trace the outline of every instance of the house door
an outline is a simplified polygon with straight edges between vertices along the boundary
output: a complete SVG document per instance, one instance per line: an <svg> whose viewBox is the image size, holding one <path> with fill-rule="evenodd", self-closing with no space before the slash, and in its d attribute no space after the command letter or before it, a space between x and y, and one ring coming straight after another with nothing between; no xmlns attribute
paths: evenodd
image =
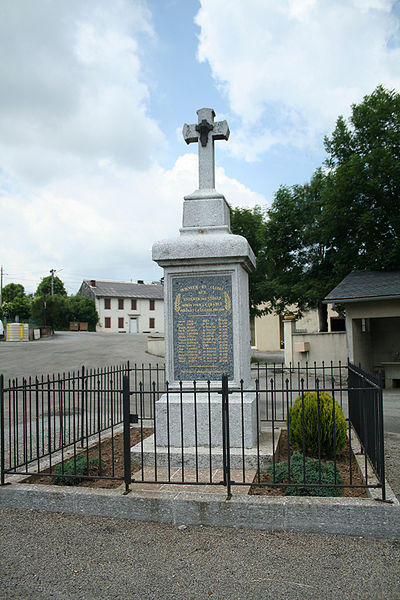
<svg viewBox="0 0 400 600"><path fill-rule="evenodd" d="M129 329L130 333L138 333L138 331L137 318L132 318L131 316L130 321L130 327Z"/></svg>

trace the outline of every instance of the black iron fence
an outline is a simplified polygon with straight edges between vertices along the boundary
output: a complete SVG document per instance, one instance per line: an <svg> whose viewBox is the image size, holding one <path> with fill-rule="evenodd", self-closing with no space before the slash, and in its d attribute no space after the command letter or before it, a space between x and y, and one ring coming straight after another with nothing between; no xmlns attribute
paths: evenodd
<svg viewBox="0 0 400 600"><path fill-rule="evenodd" d="M131 372L131 367L127 363L117 367L108 367L101 369L87 369L83 366L80 371L49 376L7 381L0 375L1 480L3 484L6 473L30 474L39 473L44 477L53 475L53 468L56 463L63 465L71 454L75 457L85 452L89 454L89 448L97 443L101 451L101 443L104 436L109 432L113 438L115 428L123 424L123 377ZM72 474L65 473L66 478L72 478Z"/></svg>
<svg viewBox="0 0 400 600"><path fill-rule="evenodd" d="M368 481L368 472L366 462L368 457L375 474L382 483L384 495L385 475L384 445L383 402L382 381L365 372L359 367L349 364L348 370L349 374L349 420L354 428L360 441L365 458L365 463L366 481Z"/></svg>
<svg viewBox="0 0 400 600"><path fill-rule="evenodd" d="M51 479L65 483L88 479L114 480L125 484L125 493L134 482L195 485L202 484L226 486L229 497L233 486L250 486L253 493L269 493L277 488L289 494L337 493L350 488L380 488L385 499L382 400L380 384L352 365L315 364L311 366L253 365L253 390L231 389L225 376L220 382L195 382L171 387L165 381L164 367L126 365L41 378L7 381L0 378L1 480L3 485L8 475L16 474ZM369 475L372 467L375 479ZM341 468L347 475L342 479Z"/></svg>

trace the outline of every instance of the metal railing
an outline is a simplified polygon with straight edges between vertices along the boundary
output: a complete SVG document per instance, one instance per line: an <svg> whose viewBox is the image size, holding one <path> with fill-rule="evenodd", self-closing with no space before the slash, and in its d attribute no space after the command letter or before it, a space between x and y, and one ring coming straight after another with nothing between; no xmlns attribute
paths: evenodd
<svg viewBox="0 0 400 600"><path fill-rule="evenodd" d="M385 476L384 443L383 402L382 381L365 372L359 367L349 364L348 368L349 372L349 419L357 434L365 457L365 461L369 459L375 474L381 482L383 487L383 498L385 494ZM365 478L368 482L368 473Z"/></svg>
<svg viewBox="0 0 400 600"><path fill-rule="evenodd" d="M95 460L98 466L96 473L83 474L82 479L113 479L125 483L125 493L134 482L224 485L230 498L234 486L251 486L285 489L289 487L380 488L385 499L382 400L382 390L378 382L352 365L318 365L288 368L278 365L255 366L253 390L231 389L225 375L221 381L171 387L164 380L164 367L126 365L94 370L82 369L78 372L32 379L6 381L0 376L1 484L11 474L52 477L57 469L65 479L75 478L77 457ZM347 435L349 480L343 483L335 476L339 459L335 443L329 459L333 462L335 477L333 484L324 484L322 476L326 461L320 440L322 393L329 393L332 400L331 407L332 437L336 439L336 411L343 409L347 422ZM304 400L308 391L315 393L318 409L318 447L314 455L319 469L316 482L306 481L306 457L311 453L306 441L306 410ZM283 432L291 427L291 409L297 397L302 401L303 439L295 444L288 434L284 440ZM302 453L303 481L292 480L290 463L296 449ZM277 464L283 458L288 462L288 480L283 483L277 479ZM359 441L364 457L364 465L357 463L352 451ZM368 474L369 461L377 479L372 481ZM353 476L358 471L363 481L355 481ZM106 443L108 464L103 467ZM69 471L67 462L76 467ZM130 436L134 430L134 443Z"/></svg>

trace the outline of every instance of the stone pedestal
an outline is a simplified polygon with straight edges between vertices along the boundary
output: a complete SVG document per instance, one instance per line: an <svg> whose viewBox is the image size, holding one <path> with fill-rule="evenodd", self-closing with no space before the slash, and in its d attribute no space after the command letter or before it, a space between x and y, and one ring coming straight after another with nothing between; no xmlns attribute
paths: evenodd
<svg viewBox="0 0 400 600"><path fill-rule="evenodd" d="M166 361L167 379L170 385L176 386L180 380L184 382L220 381L223 374L227 372L231 387L239 387L242 379L246 389L250 384L250 364L251 356L248 295L248 273L254 268L255 260L254 255L246 239L230 233L229 211L225 198L213 190L200 190L184 198L183 223L179 238L156 242L153 247L153 259L164 268Z"/></svg>
<svg viewBox="0 0 400 600"><path fill-rule="evenodd" d="M222 462L222 399L217 390L221 387L222 376L227 373L229 384L229 412L230 446L241 458L244 451L249 454L249 460L254 460L257 437L257 416L255 392L247 391L241 396L240 389L248 390L251 383L251 356L249 312L248 275L255 267L255 257L246 239L231 233L229 207L224 196L215 190L214 140L229 139L229 129L226 121L214 122L214 110L201 108L198 112L198 124L184 126L183 132L186 143L198 142L199 154L199 189L184 198L182 227L178 238L159 241L153 245L153 258L164 270L166 376L170 390L155 403L155 432L152 440L148 441L150 461L152 452L173 461L197 461L200 453L206 462L213 456ZM205 392L208 382L215 391ZM196 393L188 389L193 387L196 380Z"/></svg>
<svg viewBox="0 0 400 600"><path fill-rule="evenodd" d="M156 446L185 447L205 446L210 447L223 447L221 395L216 393L197 393L195 397L192 393L181 394L176 392L168 395L164 394L156 404ZM243 393L243 399L240 393L229 394L229 427L230 447L235 448L251 448L255 446L257 441L257 421L255 393Z"/></svg>

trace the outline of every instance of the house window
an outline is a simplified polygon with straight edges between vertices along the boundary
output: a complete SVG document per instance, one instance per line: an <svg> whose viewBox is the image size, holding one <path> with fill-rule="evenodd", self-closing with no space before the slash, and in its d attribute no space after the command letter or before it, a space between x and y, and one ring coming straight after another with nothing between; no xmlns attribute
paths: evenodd
<svg viewBox="0 0 400 600"><path fill-rule="evenodd" d="M111 299L109 298L105 298L104 301L104 308L107 309L111 309Z"/></svg>
<svg viewBox="0 0 400 600"><path fill-rule="evenodd" d="M105 317L105 328L111 328L111 318L109 317Z"/></svg>
<svg viewBox="0 0 400 600"><path fill-rule="evenodd" d="M155 320L154 318L150 318L149 321L149 328L155 328Z"/></svg>
<svg viewBox="0 0 400 600"><path fill-rule="evenodd" d="M154 299L150 299L150 310L155 310L155 301Z"/></svg>
<svg viewBox="0 0 400 600"><path fill-rule="evenodd" d="M135 299L131 299L131 310L135 310L136 312L137 308L137 300Z"/></svg>
<svg viewBox="0 0 400 600"><path fill-rule="evenodd" d="M124 319L123 317L119 317L118 320L118 328L124 328Z"/></svg>
<svg viewBox="0 0 400 600"><path fill-rule="evenodd" d="M124 299L118 299L118 308L119 310L123 310L124 308Z"/></svg>

